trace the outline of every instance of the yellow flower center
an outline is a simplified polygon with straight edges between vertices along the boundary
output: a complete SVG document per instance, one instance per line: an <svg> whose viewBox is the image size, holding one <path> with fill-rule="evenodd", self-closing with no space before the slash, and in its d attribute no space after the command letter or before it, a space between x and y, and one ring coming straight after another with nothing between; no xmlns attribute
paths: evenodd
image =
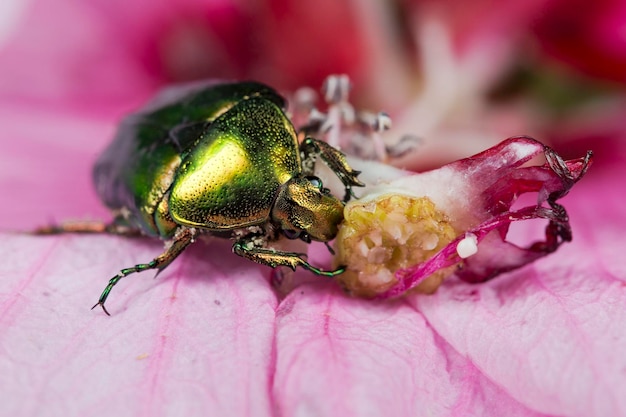
<svg viewBox="0 0 626 417"><path fill-rule="evenodd" d="M347 204L344 210L345 219L340 228L335 244L337 251L336 264L347 266L347 272L337 277L341 284L351 293L356 295L370 297L385 291L397 283L394 273L400 269L411 267L430 258L454 239L458 234L445 214L436 208L433 202L427 197L417 197L399 194L386 194L371 198L362 199ZM447 267L430 276L415 289L420 292L434 292L446 276L450 274L454 267Z"/></svg>

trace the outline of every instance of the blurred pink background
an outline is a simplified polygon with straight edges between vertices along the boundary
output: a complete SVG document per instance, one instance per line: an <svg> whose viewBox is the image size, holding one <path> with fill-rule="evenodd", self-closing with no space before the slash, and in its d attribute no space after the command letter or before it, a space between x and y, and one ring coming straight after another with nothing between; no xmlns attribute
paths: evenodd
<svg viewBox="0 0 626 417"><path fill-rule="evenodd" d="M624 157L626 61L626 6L619 0L581 1L573 0L483 1L476 2L411 0L384 2L365 0L351 2L279 0L255 2L239 0L203 1L199 0L135 2L117 0L5 1L2 5L0 27L0 118L3 128L0 162L0 188L21 189L20 201L2 208L0 227L22 228L59 218L105 215L90 188L90 167L95 156L109 140L118 120L165 84L203 78L252 79L266 82L286 93L305 85L317 89L328 74L347 73L354 83L352 99L358 107L389 112L396 126L386 137L392 142L408 132L423 139L419 151L395 163L406 168L423 169L469 155L514 135L526 134L553 145L566 157L578 157L590 147L596 152L596 162Z"/></svg>

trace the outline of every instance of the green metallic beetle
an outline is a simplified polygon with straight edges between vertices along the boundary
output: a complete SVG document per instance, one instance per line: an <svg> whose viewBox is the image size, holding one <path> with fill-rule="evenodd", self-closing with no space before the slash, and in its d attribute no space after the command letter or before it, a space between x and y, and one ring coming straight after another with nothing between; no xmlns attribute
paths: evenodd
<svg viewBox="0 0 626 417"><path fill-rule="evenodd" d="M327 242L335 237L343 217L343 207L352 194L351 186L363 186L357 177L359 172L351 169L342 153L324 142L308 137L299 144L297 133L284 112L285 100L269 87L255 82L205 84L167 90L147 107L123 120L114 140L97 161L94 170L94 181L98 195L116 216L112 224L88 223L61 226L43 232L105 232L128 235L141 234L167 239L166 250L150 262L122 270L110 280L94 307L99 305L109 314L104 305L111 290L125 275L149 269L163 270L201 233L234 239L233 250L237 255L267 266L303 267L319 275L333 276L343 272L343 268L327 272L316 268L305 261L302 254L271 249L267 244L283 235L290 239ZM332 169L345 186L346 194L342 201L334 197L312 173L318 156Z"/></svg>

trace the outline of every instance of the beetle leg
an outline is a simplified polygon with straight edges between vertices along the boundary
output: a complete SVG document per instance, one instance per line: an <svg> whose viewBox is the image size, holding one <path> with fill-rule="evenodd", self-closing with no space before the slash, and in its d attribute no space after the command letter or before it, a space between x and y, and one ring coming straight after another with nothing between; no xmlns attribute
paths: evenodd
<svg viewBox="0 0 626 417"><path fill-rule="evenodd" d="M233 246L233 252L242 257L253 261L257 263L275 268L279 266L286 266L294 270L299 266L304 268L318 275L332 277L340 274L346 271L344 267L337 268L336 270L330 271L321 270L312 266L301 257L306 255L294 252L289 252L281 251L255 246L252 240L241 240L235 242Z"/></svg>
<svg viewBox="0 0 626 417"><path fill-rule="evenodd" d="M121 279L130 274L152 269L157 269L159 273L164 269L181 254L188 245L194 241L196 234L195 229L189 228L181 228L167 247L166 251L148 263L142 264L138 264L132 267L123 269L116 275L110 279L108 284L102 292L98 301L92 308L92 309L99 305L107 315L110 315L105 307L105 303L112 289Z"/></svg>
<svg viewBox="0 0 626 417"><path fill-rule="evenodd" d="M31 232L32 234L43 235L47 235L67 233L104 233L127 236L142 236L140 229L134 228L127 225L114 222L110 223L106 223L99 221L75 221L73 222L66 222L56 225L45 226L37 228Z"/></svg>
<svg viewBox="0 0 626 417"><path fill-rule="evenodd" d="M356 197L352 190L352 186L365 186L358 178L360 172L352 169L347 162L345 155L337 149L322 141L307 136L300 145L300 149L303 159L302 166L305 175L313 175L316 157L319 155L326 165L334 172L344 185L346 192L343 202L347 202L352 197Z"/></svg>

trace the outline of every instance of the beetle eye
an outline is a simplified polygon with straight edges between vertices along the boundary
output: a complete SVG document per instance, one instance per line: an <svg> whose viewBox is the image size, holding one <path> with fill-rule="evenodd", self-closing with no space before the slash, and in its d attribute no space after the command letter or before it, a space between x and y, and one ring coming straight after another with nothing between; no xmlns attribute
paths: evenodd
<svg viewBox="0 0 626 417"><path fill-rule="evenodd" d="M323 185L322 180L315 176L307 176L306 179L315 187L321 190L323 189Z"/></svg>
<svg viewBox="0 0 626 417"><path fill-rule="evenodd" d="M289 229L285 229L284 228L283 233L287 238L292 240L294 239L298 239L300 236L301 232L296 230Z"/></svg>

